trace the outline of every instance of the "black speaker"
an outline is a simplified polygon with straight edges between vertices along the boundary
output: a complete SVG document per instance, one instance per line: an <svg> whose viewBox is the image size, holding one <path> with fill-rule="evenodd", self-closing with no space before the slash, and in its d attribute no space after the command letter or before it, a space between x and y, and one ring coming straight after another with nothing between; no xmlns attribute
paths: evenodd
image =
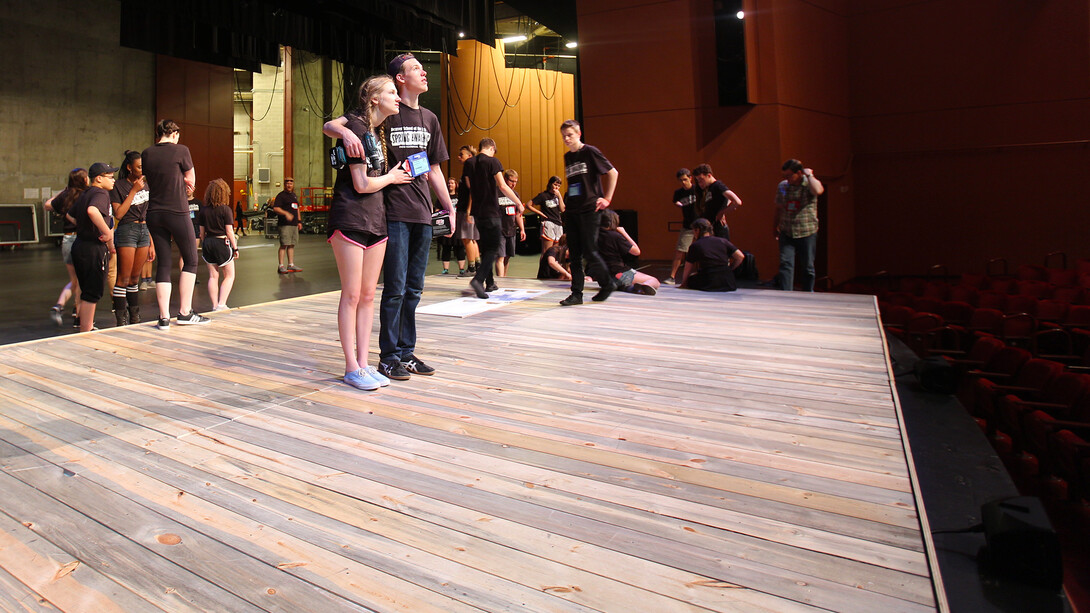
<svg viewBox="0 0 1090 613"><path fill-rule="evenodd" d="M987 503L981 509L986 542L978 557L984 571L994 576L1025 584L1055 590L1062 588L1063 576L1062 561L1058 536L1052 528L1041 501L1033 497L1011 497Z"/></svg>
<svg viewBox="0 0 1090 613"><path fill-rule="evenodd" d="M914 369L916 377L922 388L927 391L948 394L952 394L956 391L957 383L957 374L954 368L942 357L929 357L920 359L915 364Z"/></svg>

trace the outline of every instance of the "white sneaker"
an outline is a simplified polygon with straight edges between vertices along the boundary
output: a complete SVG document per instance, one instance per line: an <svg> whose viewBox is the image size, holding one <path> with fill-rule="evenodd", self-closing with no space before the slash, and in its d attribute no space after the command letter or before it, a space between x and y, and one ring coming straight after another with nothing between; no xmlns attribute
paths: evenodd
<svg viewBox="0 0 1090 613"><path fill-rule="evenodd" d="M388 386L390 383L390 379L378 372L378 370L373 366L368 366L363 369L365 373L378 382L382 386Z"/></svg>
<svg viewBox="0 0 1090 613"><path fill-rule="evenodd" d="M224 304L220 304L222 305L218 305L213 308L213 312L225 311L229 311L230 309L231 308Z"/></svg>

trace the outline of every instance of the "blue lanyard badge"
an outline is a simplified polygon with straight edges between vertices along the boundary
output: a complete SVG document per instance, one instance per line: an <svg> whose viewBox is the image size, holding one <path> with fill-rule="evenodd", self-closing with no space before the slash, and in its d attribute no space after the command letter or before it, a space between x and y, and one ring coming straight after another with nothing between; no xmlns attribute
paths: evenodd
<svg viewBox="0 0 1090 613"><path fill-rule="evenodd" d="M575 182L569 184L568 189L568 197L579 196L583 195L583 187L581 182Z"/></svg>
<svg viewBox="0 0 1090 613"><path fill-rule="evenodd" d="M422 151L408 157L407 160L408 166L407 171L414 178L430 171L430 164L426 152Z"/></svg>

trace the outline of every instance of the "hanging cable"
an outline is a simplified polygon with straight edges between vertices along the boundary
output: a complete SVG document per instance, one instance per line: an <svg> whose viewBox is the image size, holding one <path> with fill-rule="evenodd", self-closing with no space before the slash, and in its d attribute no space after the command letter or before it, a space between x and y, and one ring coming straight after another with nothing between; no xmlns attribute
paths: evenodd
<svg viewBox="0 0 1090 613"><path fill-rule="evenodd" d="M236 87L236 96L239 102L241 102L244 110L251 121L263 121L270 112L276 87L280 67L278 65L274 74L274 81L270 95L269 104L261 119L256 119L249 109L246 108L246 104L242 96L240 85L237 78L237 71L232 71L234 76Z"/></svg>

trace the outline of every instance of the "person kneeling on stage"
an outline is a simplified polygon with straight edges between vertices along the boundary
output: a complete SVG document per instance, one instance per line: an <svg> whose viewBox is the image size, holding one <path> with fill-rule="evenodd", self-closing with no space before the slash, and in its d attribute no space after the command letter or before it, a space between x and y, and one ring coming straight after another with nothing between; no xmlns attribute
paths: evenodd
<svg viewBox="0 0 1090 613"><path fill-rule="evenodd" d="M695 238L686 255L686 261L680 286L705 291L735 291L737 286L733 270L742 264L745 258L744 253L728 240L714 235L712 224L706 219L700 218L691 223Z"/></svg>
<svg viewBox="0 0 1090 613"><path fill-rule="evenodd" d="M624 262L624 255L640 256L641 251L637 244L619 224L619 216L614 210L606 209L601 212L601 228L598 238L598 250L606 265L610 274L614 279L615 288L627 292L648 295L655 295L660 285L659 279L633 269Z"/></svg>

